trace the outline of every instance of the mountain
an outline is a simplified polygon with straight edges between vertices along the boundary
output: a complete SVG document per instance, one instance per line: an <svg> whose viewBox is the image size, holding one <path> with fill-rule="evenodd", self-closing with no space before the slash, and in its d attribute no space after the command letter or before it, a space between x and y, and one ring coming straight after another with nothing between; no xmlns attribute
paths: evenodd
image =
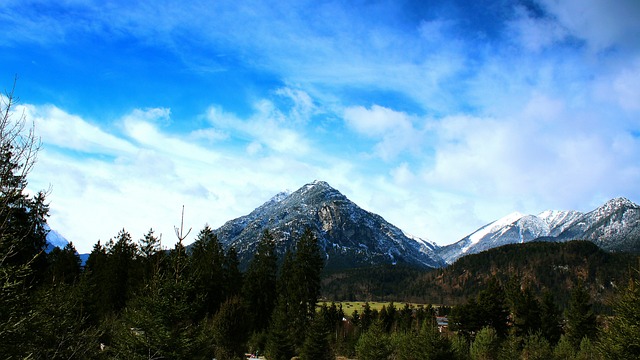
<svg viewBox="0 0 640 360"><path fill-rule="evenodd" d="M537 215L525 215L515 212L484 226L454 244L442 247L438 253L447 264L451 264L461 257L469 254L473 254L504 245L529 242L534 240L560 242L579 239L588 240L609 251L615 251L640 252L640 206L624 198L615 198L594 210L589 212L547 210Z"/></svg>
<svg viewBox="0 0 640 360"><path fill-rule="evenodd" d="M48 231L46 238L46 243L47 241L45 252L48 253L52 251L54 247L63 248L70 242L58 232L49 228L47 224L46 228Z"/></svg>
<svg viewBox="0 0 640 360"><path fill-rule="evenodd" d="M440 267L444 264L436 253L438 246L426 240L409 236L380 216L362 209L324 181L314 181L293 192L281 192L246 216L229 221L215 231L219 241L227 248L234 245L242 265L246 266L252 257L264 230L268 230L276 239L276 250L280 256L288 249L292 249L304 230L309 227L317 237L326 260L325 269L337 269L386 264L404 264L428 268Z"/></svg>

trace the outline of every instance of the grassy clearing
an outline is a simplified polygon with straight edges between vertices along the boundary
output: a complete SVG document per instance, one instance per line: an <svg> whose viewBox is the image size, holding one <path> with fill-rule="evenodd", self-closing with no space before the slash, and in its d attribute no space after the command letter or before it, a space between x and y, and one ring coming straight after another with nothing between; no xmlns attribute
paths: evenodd
<svg viewBox="0 0 640 360"><path fill-rule="evenodd" d="M357 310L361 315L364 308L366 302L354 301L345 301L343 302L334 302L339 307L341 303L343 310L346 316L351 317L354 311ZM383 306L388 307L391 302L373 302L369 302L370 309L380 311ZM411 308L415 308L424 307L428 304L408 303ZM393 304L398 310L404 307L405 303L400 303L394 302ZM319 306L323 304L321 301L318 305ZM327 305L331 305L328 302Z"/></svg>

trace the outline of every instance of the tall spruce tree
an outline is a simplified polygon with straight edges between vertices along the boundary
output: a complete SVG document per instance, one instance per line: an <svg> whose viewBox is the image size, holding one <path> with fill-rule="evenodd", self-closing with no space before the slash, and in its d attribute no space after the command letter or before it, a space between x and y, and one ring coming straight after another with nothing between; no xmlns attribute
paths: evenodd
<svg viewBox="0 0 640 360"><path fill-rule="evenodd" d="M323 266L323 260L317 238L310 228L306 228L303 234L297 243L295 255L293 262L293 278L291 286L288 290L289 300L289 311L292 317L292 327L295 345L299 349L304 343L306 332L315 314L315 308L320 293L321 279L321 273Z"/></svg>
<svg viewBox="0 0 640 360"><path fill-rule="evenodd" d="M577 349L584 338L594 339L597 332L596 316L592 308L591 299L585 287L580 284L572 290L568 308L566 312L566 336L570 343Z"/></svg>
<svg viewBox="0 0 640 360"><path fill-rule="evenodd" d="M628 286L617 295L613 302L614 315L605 329L602 335L600 343L600 351L602 356L608 359L620 360L625 359L640 359L640 273L636 272L634 278L630 279Z"/></svg>
<svg viewBox="0 0 640 360"><path fill-rule="evenodd" d="M242 291L244 300L245 300L254 332L261 332L268 329L277 298L277 259L275 251L275 242L272 236L266 229L259 242L255 253L246 272Z"/></svg>
<svg viewBox="0 0 640 360"><path fill-rule="evenodd" d="M190 264L190 269L192 280L197 292L204 297L204 307L200 313L200 317L204 317L206 313L212 315L217 312L219 307L226 297L225 291L225 287L223 283L224 277L223 266L224 268L224 253L222 247L212 229L207 224L204 229L200 231L191 249Z"/></svg>
<svg viewBox="0 0 640 360"><path fill-rule="evenodd" d="M75 248L72 243L68 243L63 249L56 247L48 254L47 259L49 264L48 269L48 278L51 283L62 283L73 284L79 279L81 272L81 260Z"/></svg>

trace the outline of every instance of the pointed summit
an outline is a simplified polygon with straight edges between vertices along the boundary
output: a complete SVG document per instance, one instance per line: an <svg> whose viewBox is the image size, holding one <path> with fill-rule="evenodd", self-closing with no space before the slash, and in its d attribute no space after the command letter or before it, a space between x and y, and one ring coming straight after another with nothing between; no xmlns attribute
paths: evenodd
<svg viewBox="0 0 640 360"><path fill-rule="evenodd" d="M425 267L438 267L443 264L434 252L437 246L407 237L402 231L379 216L364 210L326 182L317 180L303 186L287 196L278 196L257 208L248 215L228 222L215 231L222 244L227 247L234 246L238 252L240 261L246 264L253 255L256 245L263 231L268 230L275 238L279 255L295 247L295 243L306 228L310 228L317 236L326 260L326 267L330 269L347 268L374 265L403 263Z"/></svg>

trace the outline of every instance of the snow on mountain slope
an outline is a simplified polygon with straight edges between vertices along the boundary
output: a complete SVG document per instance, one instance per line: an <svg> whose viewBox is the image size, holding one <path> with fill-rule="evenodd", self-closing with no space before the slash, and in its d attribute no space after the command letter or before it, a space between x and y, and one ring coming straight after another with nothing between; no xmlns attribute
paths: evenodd
<svg viewBox="0 0 640 360"><path fill-rule="evenodd" d="M240 261L245 264L249 261L264 230L268 230L276 240L276 249L281 255L285 250L294 248L295 242L307 227L315 233L323 250L328 268L346 268L371 265L404 263L425 267L439 267L444 265L436 253L438 246L422 239L406 236L402 231L379 216L362 209L324 181L314 181L289 194L279 194L247 215L227 222L215 231L220 241L225 247L234 246L238 253Z"/></svg>
<svg viewBox="0 0 640 360"><path fill-rule="evenodd" d="M591 212L547 210L537 215L523 215L519 213L513 213L480 228L473 233L453 244L442 247L438 253L446 263L450 264L462 256L476 253L507 244L523 243L535 240L553 241L590 240L606 250L640 252L640 206L624 198L617 198L609 201Z"/></svg>

